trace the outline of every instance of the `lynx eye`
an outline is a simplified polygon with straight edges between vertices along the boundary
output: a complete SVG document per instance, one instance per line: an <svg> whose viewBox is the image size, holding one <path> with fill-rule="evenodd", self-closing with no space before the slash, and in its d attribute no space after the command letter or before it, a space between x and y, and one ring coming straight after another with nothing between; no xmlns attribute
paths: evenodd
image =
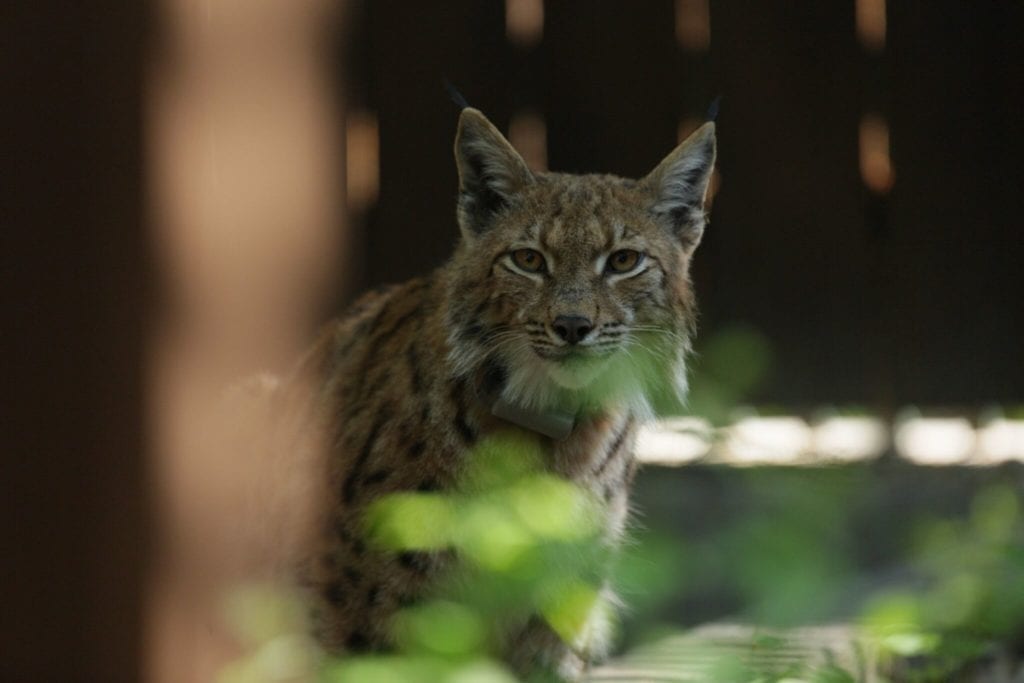
<svg viewBox="0 0 1024 683"><path fill-rule="evenodd" d="M511 256L514 264L520 269L526 272L533 273L539 273L544 271L546 266L543 255L538 251L531 249L519 249L512 252Z"/></svg>
<svg viewBox="0 0 1024 683"><path fill-rule="evenodd" d="M643 259L643 255L639 251L628 249L623 249L613 253L608 257L605 268L607 272L614 273L625 273L631 271L637 267Z"/></svg>

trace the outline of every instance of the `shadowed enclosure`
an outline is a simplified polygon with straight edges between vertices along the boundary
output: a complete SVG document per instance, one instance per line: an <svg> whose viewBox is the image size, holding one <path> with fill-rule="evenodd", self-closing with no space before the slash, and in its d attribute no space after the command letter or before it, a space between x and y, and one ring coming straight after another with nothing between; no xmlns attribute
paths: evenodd
<svg viewBox="0 0 1024 683"><path fill-rule="evenodd" d="M1018 2L644 0L168 1L11 7L3 49L11 212L4 229L4 537L1 679L210 681L230 662L302 623L288 598L247 583L282 577L317 509L318 435L302 443L300 463L265 458L264 412L224 412L224 389L252 373L287 374L320 325L369 288L426 273L444 263L457 239L453 142L458 111L441 85L445 78L501 129L533 169L641 176L701 123L712 100L721 97L709 226L694 259L693 278L701 313L688 414L661 422L640 435L635 561L620 572L635 614L622 630L626 647L647 643L662 626L678 630L725 618L787 627L830 620L901 629L903 655L925 652L931 635L972 631L1019 647L1022 605L1009 599L1019 574L1024 436L1024 241L1021 237L1024 81L1024 5ZM475 649L475 613L454 599L411 617L413 646L431 648L430 624L454 624L449 647ZM558 536L513 503L520 527ZM261 425L241 443L231 431L244 419ZM642 648L623 660L632 667L658 656ZM690 652L690 635L667 639L675 652ZM274 384L266 377L244 384L242 393Z"/></svg>

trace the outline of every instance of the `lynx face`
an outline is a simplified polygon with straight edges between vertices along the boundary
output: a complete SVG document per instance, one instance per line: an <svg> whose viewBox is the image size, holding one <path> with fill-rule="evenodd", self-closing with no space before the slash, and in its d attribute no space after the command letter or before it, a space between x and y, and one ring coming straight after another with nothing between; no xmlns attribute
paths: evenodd
<svg viewBox="0 0 1024 683"><path fill-rule="evenodd" d="M471 368L484 356L499 360L508 371L508 390L517 401L539 407L571 401L599 404L615 397L641 402L651 383L669 376L677 392L685 392L684 360L696 312L688 272L690 258L700 239L705 223L703 202L715 155L713 123L706 124L664 160L653 172L639 182L612 176L532 173L502 135L477 110L464 109L455 146L460 177L459 220L463 238L453 262L458 275L452 296L451 345L456 367Z"/></svg>

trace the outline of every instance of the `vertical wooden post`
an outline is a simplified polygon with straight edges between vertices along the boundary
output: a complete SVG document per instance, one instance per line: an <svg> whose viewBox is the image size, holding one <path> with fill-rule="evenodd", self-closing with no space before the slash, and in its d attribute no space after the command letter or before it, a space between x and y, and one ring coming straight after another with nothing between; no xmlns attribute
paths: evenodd
<svg viewBox="0 0 1024 683"><path fill-rule="evenodd" d="M0 617L0 679L15 681L47 680L136 681L140 679L141 609L149 504L143 449L142 346L150 268L143 237L141 199L143 171L139 106L150 5L138 1L86 2L13 4L5 8L0 55L4 64L0 97L4 104L4 208L0 244L4 320L0 337L3 448L0 481L0 580L4 597Z"/></svg>

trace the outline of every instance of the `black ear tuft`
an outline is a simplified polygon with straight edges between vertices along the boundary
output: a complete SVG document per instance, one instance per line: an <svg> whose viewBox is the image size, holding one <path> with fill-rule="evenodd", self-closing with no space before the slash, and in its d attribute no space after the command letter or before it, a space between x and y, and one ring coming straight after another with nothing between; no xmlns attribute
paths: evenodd
<svg viewBox="0 0 1024 683"><path fill-rule="evenodd" d="M443 78L442 81L444 87L452 101L459 107L460 111L469 108L470 106L467 101L454 85L447 78Z"/></svg>
<svg viewBox="0 0 1024 683"><path fill-rule="evenodd" d="M692 250L699 244L705 224L704 201L716 157L715 124L708 121L692 134L671 153L644 180L655 198L651 210L654 215L665 224L686 250Z"/></svg>
<svg viewBox="0 0 1024 683"><path fill-rule="evenodd" d="M494 126L477 110L468 107L461 114L455 144L455 154L460 180L458 211L459 222L464 235L472 237L482 234L491 224L495 215L512 202L520 191L535 180L522 158Z"/></svg>
<svg viewBox="0 0 1024 683"><path fill-rule="evenodd" d="M714 122L717 120L722 97L719 95L711 102L706 113L705 121Z"/></svg>

